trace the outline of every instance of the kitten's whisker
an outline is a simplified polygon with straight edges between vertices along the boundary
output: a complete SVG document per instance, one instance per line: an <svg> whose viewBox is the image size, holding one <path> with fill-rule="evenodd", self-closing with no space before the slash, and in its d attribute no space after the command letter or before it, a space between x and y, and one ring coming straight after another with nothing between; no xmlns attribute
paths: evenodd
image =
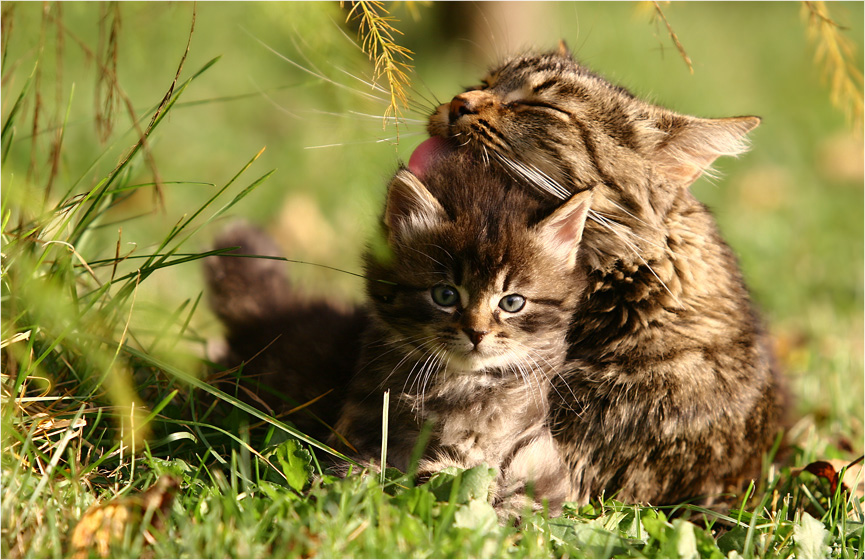
<svg viewBox="0 0 865 560"><path fill-rule="evenodd" d="M421 361L425 356L428 361L431 354L424 348L427 343L424 343L419 351L421 354L421 358L414 362L409 371L403 384L403 393L410 394L414 392L415 385L423 368L421 365ZM421 366L416 376L415 369ZM405 359L400 362L400 365L406 361ZM406 385L411 381L411 382L406 390Z"/></svg>
<svg viewBox="0 0 865 560"><path fill-rule="evenodd" d="M365 367L384 357L392 352L409 348L410 352L401 359L386 378L379 385L379 389L385 389L384 385L395 371L401 367L404 362L410 358L414 353L422 351L422 345L437 337L434 335L426 335L428 336L409 337L398 340L390 341L386 341L386 345L391 347L387 350L379 354L368 363L359 369L359 374Z"/></svg>
<svg viewBox="0 0 865 560"><path fill-rule="evenodd" d="M363 364L353 376L356 377L360 374L367 368L386 355L406 345L401 343L401 341L394 341L390 340L388 335L385 335L367 346L370 348L377 347L389 348L386 351L371 358L367 363Z"/></svg>
<svg viewBox="0 0 865 560"><path fill-rule="evenodd" d="M444 346L440 344L433 352L430 357L434 359L431 363L429 359L425 362L421 371L423 371L423 380L421 386L420 399L421 408L420 412L422 418L425 412L426 390L430 379L435 376L441 371L440 366L441 360L440 356L445 353L446 350ZM435 366L435 371L432 370Z"/></svg>
<svg viewBox="0 0 865 560"><path fill-rule="evenodd" d="M417 92L419 96L428 102L433 101L431 102L435 104L430 108L433 110L442 104L442 103L435 94L433 90L430 88L420 75L416 75L417 80L421 83L432 98L432 100L430 100L425 96ZM417 91L414 87L412 91Z"/></svg>
<svg viewBox="0 0 865 560"><path fill-rule="evenodd" d="M404 355L402 359L397 363L379 384L377 388L380 390L384 390L388 387L386 385L393 375L400 370L403 364L411 358L414 354L422 352L421 350L415 347L411 347L408 353ZM412 374L410 370L409 375ZM404 381L403 388L405 385Z"/></svg>
<svg viewBox="0 0 865 560"><path fill-rule="evenodd" d="M439 336L433 335L419 344L419 348L426 357L427 355L427 362L435 353L440 344L438 344L434 347L430 347L439 341ZM414 388L415 382L413 381L408 390L409 394ZM417 364L411 368L413 371ZM420 371L423 371L423 365Z"/></svg>
<svg viewBox="0 0 865 560"><path fill-rule="evenodd" d="M421 360L415 361L412 365L406 377L406 383L410 378L412 381L407 391L403 390L405 394L412 395L416 383L421 392L421 398L424 389L422 379L424 376L424 369L425 365L431 358L433 354L426 354L426 359L422 364ZM415 407L417 403L417 399L413 399L414 403L413 407ZM421 407L424 405L421 399Z"/></svg>
<svg viewBox="0 0 865 560"><path fill-rule="evenodd" d="M442 251L449 259L454 260L454 258L452 254L444 247L440 245L436 244L428 244L427 246L433 247L438 249ZM442 263L437 263L440 264Z"/></svg>
<svg viewBox="0 0 865 560"><path fill-rule="evenodd" d="M545 185L548 185L559 198L568 199L573 194L572 190L563 186L557 181L548 175L534 164L532 164L525 162L520 162L527 167L535 174L541 177ZM552 166L556 167L555 162L552 162Z"/></svg>
<svg viewBox="0 0 865 560"><path fill-rule="evenodd" d="M253 85L262 97L267 101L275 108L281 112L295 119L300 120L304 120L302 117L286 109L280 105L262 88L253 80Z"/></svg>
<svg viewBox="0 0 865 560"><path fill-rule="evenodd" d="M520 356L514 353L516 363L520 370L524 372L523 377L528 387L532 384L528 378L528 373L531 372L531 377L535 382L540 397L543 397L544 393L542 385L542 380L538 377L538 373L545 371L529 353L532 349L522 344L518 341L514 341L522 348L529 351ZM528 360L531 360L534 366L528 363ZM540 402L536 402L536 405L540 406ZM547 376L544 376L544 379L548 380ZM523 363L526 365L524 370Z"/></svg>
<svg viewBox="0 0 865 560"><path fill-rule="evenodd" d="M334 68L349 77L363 84L371 89L371 90L376 91L386 96L390 96L390 92L374 81L362 78L358 75L354 74L343 68L335 65ZM387 97L382 97L380 101L388 102Z"/></svg>
<svg viewBox="0 0 865 560"><path fill-rule="evenodd" d="M652 229L659 229L651 225L638 217L616 202L610 198L606 198L607 202L614 206L635 220Z"/></svg>
<svg viewBox="0 0 865 560"><path fill-rule="evenodd" d="M631 228L623 224L616 221L610 217L594 210L589 210L589 216L594 221L610 229L618 227L622 233L626 234L635 239L661 250L669 250L669 246L665 245L661 243L644 237L638 234ZM691 259L686 254L683 258ZM648 228L654 227L646 224Z"/></svg>
<svg viewBox="0 0 865 560"><path fill-rule="evenodd" d="M516 369L519 373L519 377L525 390L530 392L535 405L540 408L541 404L538 399L538 395L542 395L542 389L536 375L536 371L527 364L524 365L518 355L510 349L509 352L514 358L510 365L511 367ZM532 379L537 384L538 394L536 394L532 387Z"/></svg>
<svg viewBox="0 0 865 560"><path fill-rule="evenodd" d="M542 370L549 372L554 376L559 378L565 386L575 402L579 401L576 395L563 375L559 372L558 368L554 367L541 353L540 351L517 341L513 341L526 351L530 358L534 361L534 358L531 358L531 354L535 355L547 366ZM580 417L583 414L574 410L559 391L555 383L552 383L552 378L550 378L550 387L559 397L562 403L566 404L569 410Z"/></svg>
<svg viewBox="0 0 865 560"><path fill-rule="evenodd" d="M412 119L401 117L398 120L397 117L373 114L356 111L348 111L344 113L340 113L314 109L301 111L302 112L341 118L352 118L355 120L359 120L380 121L385 120L391 123L399 121L411 124L424 124L425 121L418 119ZM423 133L421 130L415 134Z"/></svg>
<svg viewBox="0 0 865 560"><path fill-rule="evenodd" d="M611 217L590 209L590 216L595 222L609 227L616 226L620 228L623 232L628 234L632 237L641 241L658 249L668 251L670 255L678 259L692 262L693 258L689 255L674 251L668 245L645 238L637 234L629 227L614 220ZM644 224L650 228L657 229L636 217L614 203L618 207L630 216ZM606 220L608 224L603 223L601 220ZM611 199L609 202L613 202Z"/></svg>
<svg viewBox="0 0 865 560"><path fill-rule="evenodd" d="M434 262L444 268L447 266L445 265L425 252L410 246L403 246L408 249L416 252ZM441 249L446 253L448 257L452 258L452 256L445 250L439 246L431 244L430 246L435 247Z"/></svg>

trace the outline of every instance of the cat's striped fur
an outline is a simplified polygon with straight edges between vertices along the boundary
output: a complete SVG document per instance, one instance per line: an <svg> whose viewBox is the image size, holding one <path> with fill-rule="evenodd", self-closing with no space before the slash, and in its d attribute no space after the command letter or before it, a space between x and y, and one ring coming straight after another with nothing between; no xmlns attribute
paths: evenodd
<svg viewBox="0 0 865 560"><path fill-rule="evenodd" d="M310 408L347 437L364 458L379 458L381 393L390 388L393 400L388 457L395 465L406 469L423 422L433 421L433 437L420 465L423 473L448 465L469 466L485 462L501 469L499 500L518 499L529 482L538 498L584 502L600 494L656 504L699 498L705 503L756 475L777 431L784 406L783 387L733 253L721 239L711 215L687 188L718 156L740 154L747 146L745 134L759 123L758 118L702 119L680 115L642 101L585 69L563 50L513 57L491 72L480 87L458 95L433 113L427 130L451 145L412 172L400 170L391 184L380 239L366 257L369 303L366 309L343 313L326 304L260 290L291 292L287 281L256 283L255 262L242 267L214 258L209 277L215 306L230 330L231 360L248 359L281 332L286 335L245 367L286 392L308 397L336 390ZM525 251L538 239L538 224L573 203L592 201L573 266L551 265L549 251ZM480 315L476 295L484 293L487 302L508 295L516 284L538 290L542 314L497 324L493 305ZM458 347L496 342L493 331L517 343L488 363L458 357ZM431 289L443 283L455 288L462 306L447 313L431 299ZM292 304L300 311L325 308L321 331L310 330L302 313L294 321ZM248 230L222 239L220 246L257 244ZM303 426L315 437L327 433L314 423ZM259 309L260 330L250 318L249 309Z"/></svg>
<svg viewBox="0 0 865 560"><path fill-rule="evenodd" d="M587 282L569 334L569 358L561 376L551 420L571 475L570 498L582 503L602 492L628 500L669 503L689 498L715 496L759 475L762 455L772 446L785 403L783 384L773 364L770 345L752 305L734 254L721 238L711 215L687 188L721 155L736 155L747 149L745 134L759 123L758 118L702 119L681 115L638 99L580 66L562 46L557 52L516 56L490 72L481 86L458 95L433 113L428 129L485 164L508 172L518 181L552 200L587 190L595 195L579 254Z"/></svg>

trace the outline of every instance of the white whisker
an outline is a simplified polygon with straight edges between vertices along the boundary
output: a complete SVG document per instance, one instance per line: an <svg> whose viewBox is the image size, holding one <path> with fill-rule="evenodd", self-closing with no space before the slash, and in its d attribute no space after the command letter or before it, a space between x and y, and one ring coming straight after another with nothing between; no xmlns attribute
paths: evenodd
<svg viewBox="0 0 865 560"><path fill-rule="evenodd" d="M384 102L384 100L374 95L356 89L336 81L317 71L312 70L292 60L271 47L244 28L241 28L251 37L269 51L283 60L301 71L325 82L333 85L339 88L344 89L364 98L380 102Z"/></svg>
<svg viewBox="0 0 865 560"><path fill-rule="evenodd" d="M681 303L677 296L672 292L666 284L657 274L651 266L640 253L636 245L627 239L619 232L614 228L609 225L603 217L599 215L593 216L593 218L599 223L606 226L608 230L621 239L626 246L631 249L635 256L640 259L652 274L675 301L680 304Z"/></svg>
<svg viewBox="0 0 865 560"><path fill-rule="evenodd" d="M310 150L308 149L319 149L355 145L364 145L376 143L393 142L397 140L398 136L393 136L389 137L349 142L345 142L330 144L310 146L306 146L302 149ZM417 132L413 133L404 133L399 136L403 138L409 136L413 136L423 134L422 132Z"/></svg>
<svg viewBox="0 0 865 560"><path fill-rule="evenodd" d="M570 191L551 178L535 166L529 166L519 161L507 157L497 152L492 152L502 164L510 168L532 185L549 194L563 200L568 199L571 195Z"/></svg>

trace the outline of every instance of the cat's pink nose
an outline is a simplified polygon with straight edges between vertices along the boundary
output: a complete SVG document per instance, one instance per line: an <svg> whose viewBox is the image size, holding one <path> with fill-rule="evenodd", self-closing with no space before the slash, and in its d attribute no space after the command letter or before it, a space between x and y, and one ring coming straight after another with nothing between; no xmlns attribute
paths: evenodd
<svg viewBox="0 0 865 560"><path fill-rule="evenodd" d="M484 337L490 331L480 331L468 328L465 328L464 331L468 336L470 340L474 345L474 346L478 346L481 341Z"/></svg>
<svg viewBox="0 0 865 560"><path fill-rule="evenodd" d="M483 107L491 104L492 100L492 96L485 91L477 90L473 90L455 96L450 103L449 108L449 119L451 123L465 115L475 114Z"/></svg>

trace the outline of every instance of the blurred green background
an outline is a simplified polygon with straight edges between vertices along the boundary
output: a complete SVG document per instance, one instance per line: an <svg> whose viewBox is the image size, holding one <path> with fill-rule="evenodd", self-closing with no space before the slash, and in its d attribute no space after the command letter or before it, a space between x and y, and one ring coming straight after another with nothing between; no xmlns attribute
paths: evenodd
<svg viewBox="0 0 865 560"><path fill-rule="evenodd" d="M723 233L740 256L745 275L774 335L803 410L829 431L862 437L863 382L863 150L861 133L831 101L824 65L815 64L816 41L809 39L802 3L677 3L659 4L694 65L691 74L651 3L443 3L405 2L388 4L402 33L395 40L413 51L412 106L399 130L382 124L385 103L369 99L372 65L356 44L356 28L345 24L347 10L335 2L63 3L55 4L3 2L3 120L30 75L40 97L30 96L24 106L36 128L18 130L2 172L4 197L11 185L29 195L21 204L41 204L51 174L51 145L63 122L63 150L49 198L88 190L110 171L136 139L125 100L108 103L113 132L104 143L94 125L105 104L100 65L116 68L116 78L137 116L156 106L170 86L185 48L194 11L195 27L181 79L187 78L215 56L221 59L192 85L149 143L163 185L164 205L148 189L139 192L116 210L83 251L87 260L113 256L121 224L123 250L150 251L181 216L198 208L216 189L198 182L222 186L262 148L267 148L232 192L274 168L278 172L234 209L231 217L193 238L189 251L204 251L220 227L239 217L263 225L278 239L288 257L359 272L359 255L378 215L388 177L425 136L424 121L435 105L477 82L487 68L512 51L532 47L551 48L563 37L584 64L639 96L680 112L708 117L756 114L764 119L746 156L718 161L719 179L701 179L692 189L714 211ZM141 305L171 308L203 290L198 263L169 268L142 286ZM355 277L310 266L291 265L291 275L307 292L360 301L363 284ZM863 3L829 3L829 8L851 42L853 66L862 69ZM193 319L202 336L216 336L220 329L204 308ZM141 161L131 174L130 184L153 182L153 168ZM136 321L147 321L146 311L136 311Z"/></svg>

